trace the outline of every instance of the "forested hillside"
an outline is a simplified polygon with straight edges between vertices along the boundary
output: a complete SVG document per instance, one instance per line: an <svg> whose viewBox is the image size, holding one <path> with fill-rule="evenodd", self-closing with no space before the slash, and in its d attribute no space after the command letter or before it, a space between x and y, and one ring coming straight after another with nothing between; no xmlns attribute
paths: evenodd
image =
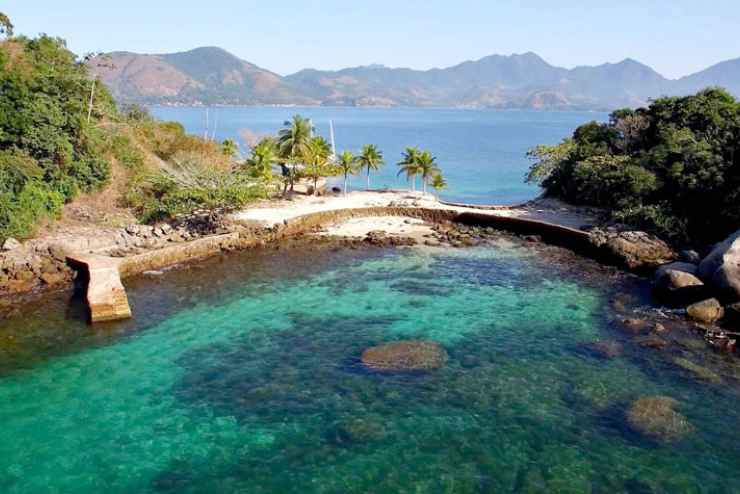
<svg viewBox="0 0 740 494"><path fill-rule="evenodd" d="M125 107L119 111L105 85L90 77L87 64L68 50L63 40L43 35L37 38L10 37L0 42L0 242L9 237L25 238L32 235L40 223L58 218L65 204L90 194L102 194L106 207L126 209L145 221L171 217L202 207L237 206L264 194L264 185L240 172L233 159L236 149L233 142L219 143L186 134L180 124L154 121L141 107ZM111 184L111 176L119 177Z"/></svg>
<svg viewBox="0 0 740 494"><path fill-rule="evenodd" d="M616 220L648 228L676 241L697 243L718 241L740 227L740 102L722 89L706 89L693 96L661 98L644 108L614 111L608 123L588 123L576 129L572 137L555 146L539 146L529 153L535 161L529 173L529 180L540 183L548 193L573 203L588 204L607 208Z"/></svg>

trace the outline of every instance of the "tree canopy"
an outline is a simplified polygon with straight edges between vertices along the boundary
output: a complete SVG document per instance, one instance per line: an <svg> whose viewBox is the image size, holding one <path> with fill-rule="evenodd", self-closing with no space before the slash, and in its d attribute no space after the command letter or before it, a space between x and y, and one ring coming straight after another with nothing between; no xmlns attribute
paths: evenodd
<svg viewBox="0 0 740 494"><path fill-rule="evenodd" d="M683 97L668 97L655 100L646 108L613 111L607 123L590 122L576 129L572 137L555 146L537 146L528 153L534 162L527 176L529 181L541 184L547 193L574 203L594 205L608 209L615 219L649 229L680 242L713 242L740 228L740 102L720 88L709 88L694 95Z"/></svg>

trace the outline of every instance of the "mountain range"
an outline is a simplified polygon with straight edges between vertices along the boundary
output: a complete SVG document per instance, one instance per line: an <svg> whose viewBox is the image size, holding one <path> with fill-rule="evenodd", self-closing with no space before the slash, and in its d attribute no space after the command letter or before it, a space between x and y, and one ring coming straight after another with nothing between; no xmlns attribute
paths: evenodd
<svg viewBox="0 0 740 494"><path fill-rule="evenodd" d="M651 68L632 59L594 66L582 66L569 69L553 66L534 53L489 56L475 61L467 61L451 67L420 70L373 65L348 68L336 71L306 69L287 76L282 76L243 60L220 48L204 47L185 52L161 55L114 52L90 60L91 72L107 84L119 102L130 103L177 105L327 105L350 106L432 106L474 108L577 110L607 110L644 105L649 99L665 95L689 94L708 86L721 86L740 97L740 58L719 63L697 73L678 79L667 79Z"/></svg>

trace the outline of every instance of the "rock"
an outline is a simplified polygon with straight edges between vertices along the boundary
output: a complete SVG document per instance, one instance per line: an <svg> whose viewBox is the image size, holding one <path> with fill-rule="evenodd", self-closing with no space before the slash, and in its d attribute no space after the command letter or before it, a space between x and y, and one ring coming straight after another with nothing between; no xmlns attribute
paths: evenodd
<svg viewBox="0 0 740 494"><path fill-rule="evenodd" d="M600 358L607 359L612 359L621 356L623 352L623 347L619 342L612 340L602 340L593 342L587 344L585 348L591 353Z"/></svg>
<svg viewBox="0 0 740 494"><path fill-rule="evenodd" d="M145 276L158 277L163 275L164 274L163 271L157 270L147 270L149 271L144 271L142 274Z"/></svg>
<svg viewBox="0 0 740 494"><path fill-rule="evenodd" d="M654 279L654 287L655 295L662 301L674 306L690 304L704 299L707 295L707 291L704 284L695 274L697 271L697 266L692 264L675 262L660 267L656 272Z"/></svg>
<svg viewBox="0 0 740 494"><path fill-rule="evenodd" d="M633 333L641 333L650 331L653 327L651 323L645 320L633 318L629 318L622 320L621 325L626 331Z"/></svg>
<svg viewBox="0 0 740 494"><path fill-rule="evenodd" d="M329 439L334 443L338 445L348 445L360 443L369 443L381 440L385 438L386 434L385 426L380 418L368 417L345 420L339 423L329 431Z"/></svg>
<svg viewBox="0 0 740 494"><path fill-rule="evenodd" d="M718 244L704 260L700 263L698 271L699 277L718 291L722 298L731 303L740 301L740 229L724 241Z"/></svg>
<svg viewBox="0 0 740 494"><path fill-rule="evenodd" d="M407 341L400 341L369 348L362 353L361 360L364 365L371 369L381 371L424 371L438 369L446 364L448 356L444 348L435 342L411 340Z"/></svg>
<svg viewBox="0 0 740 494"><path fill-rule="evenodd" d="M668 341L654 334L649 334L649 335L634 337L633 342L644 348L658 349L662 349L669 345Z"/></svg>
<svg viewBox="0 0 740 494"><path fill-rule="evenodd" d="M45 273L41 275L41 279L46 285L53 286L60 285L66 282L66 275L63 273Z"/></svg>
<svg viewBox="0 0 740 494"><path fill-rule="evenodd" d="M626 414L627 421L632 429L652 439L663 442L673 442L681 439L694 430L686 418L675 410L679 403L674 399L666 396L650 396L640 398L631 404Z"/></svg>
<svg viewBox="0 0 740 494"><path fill-rule="evenodd" d="M694 250L683 250L679 252L678 258L682 262L688 263L692 264L697 265L701 262L701 258L699 254Z"/></svg>
<svg viewBox="0 0 740 494"><path fill-rule="evenodd" d="M66 248L61 244L50 244L48 247L48 251L50 256L57 261L62 263L66 262L68 252Z"/></svg>
<svg viewBox="0 0 740 494"><path fill-rule="evenodd" d="M740 329L740 301L727 307L725 311L725 317L727 324L731 327L735 329Z"/></svg>
<svg viewBox="0 0 740 494"><path fill-rule="evenodd" d="M19 248L22 244L17 240L15 238L9 237L3 242L2 246L2 250L5 251L10 251Z"/></svg>
<svg viewBox="0 0 740 494"><path fill-rule="evenodd" d="M673 362L679 367L691 373L695 377L700 380L716 384L721 382L722 380L720 376L711 370L682 357L673 358Z"/></svg>
<svg viewBox="0 0 740 494"><path fill-rule="evenodd" d="M594 230L590 234L590 241L604 253L607 257L612 259L632 270L639 270L655 268L673 260L677 257L675 253L665 242L654 236L640 231L625 231L621 232Z"/></svg>
<svg viewBox="0 0 740 494"><path fill-rule="evenodd" d="M716 322L724 316L724 309L717 299L712 298L699 302L693 304L688 307L687 310L688 315L695 320L702 322L711 324Z"/></svg>

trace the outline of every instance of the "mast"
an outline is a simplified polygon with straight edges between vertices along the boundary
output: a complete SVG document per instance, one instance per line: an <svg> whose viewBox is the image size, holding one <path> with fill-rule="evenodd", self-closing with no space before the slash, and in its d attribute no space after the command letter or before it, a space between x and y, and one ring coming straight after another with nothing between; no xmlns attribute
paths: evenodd
<svg viewBox="0 0 740 494"><path fill-rule="evenodd" d="M333 121L331 119L329 122L330 146L331 144L331 159L334 160L336 159L336 151L334 135Z"/></svg>

